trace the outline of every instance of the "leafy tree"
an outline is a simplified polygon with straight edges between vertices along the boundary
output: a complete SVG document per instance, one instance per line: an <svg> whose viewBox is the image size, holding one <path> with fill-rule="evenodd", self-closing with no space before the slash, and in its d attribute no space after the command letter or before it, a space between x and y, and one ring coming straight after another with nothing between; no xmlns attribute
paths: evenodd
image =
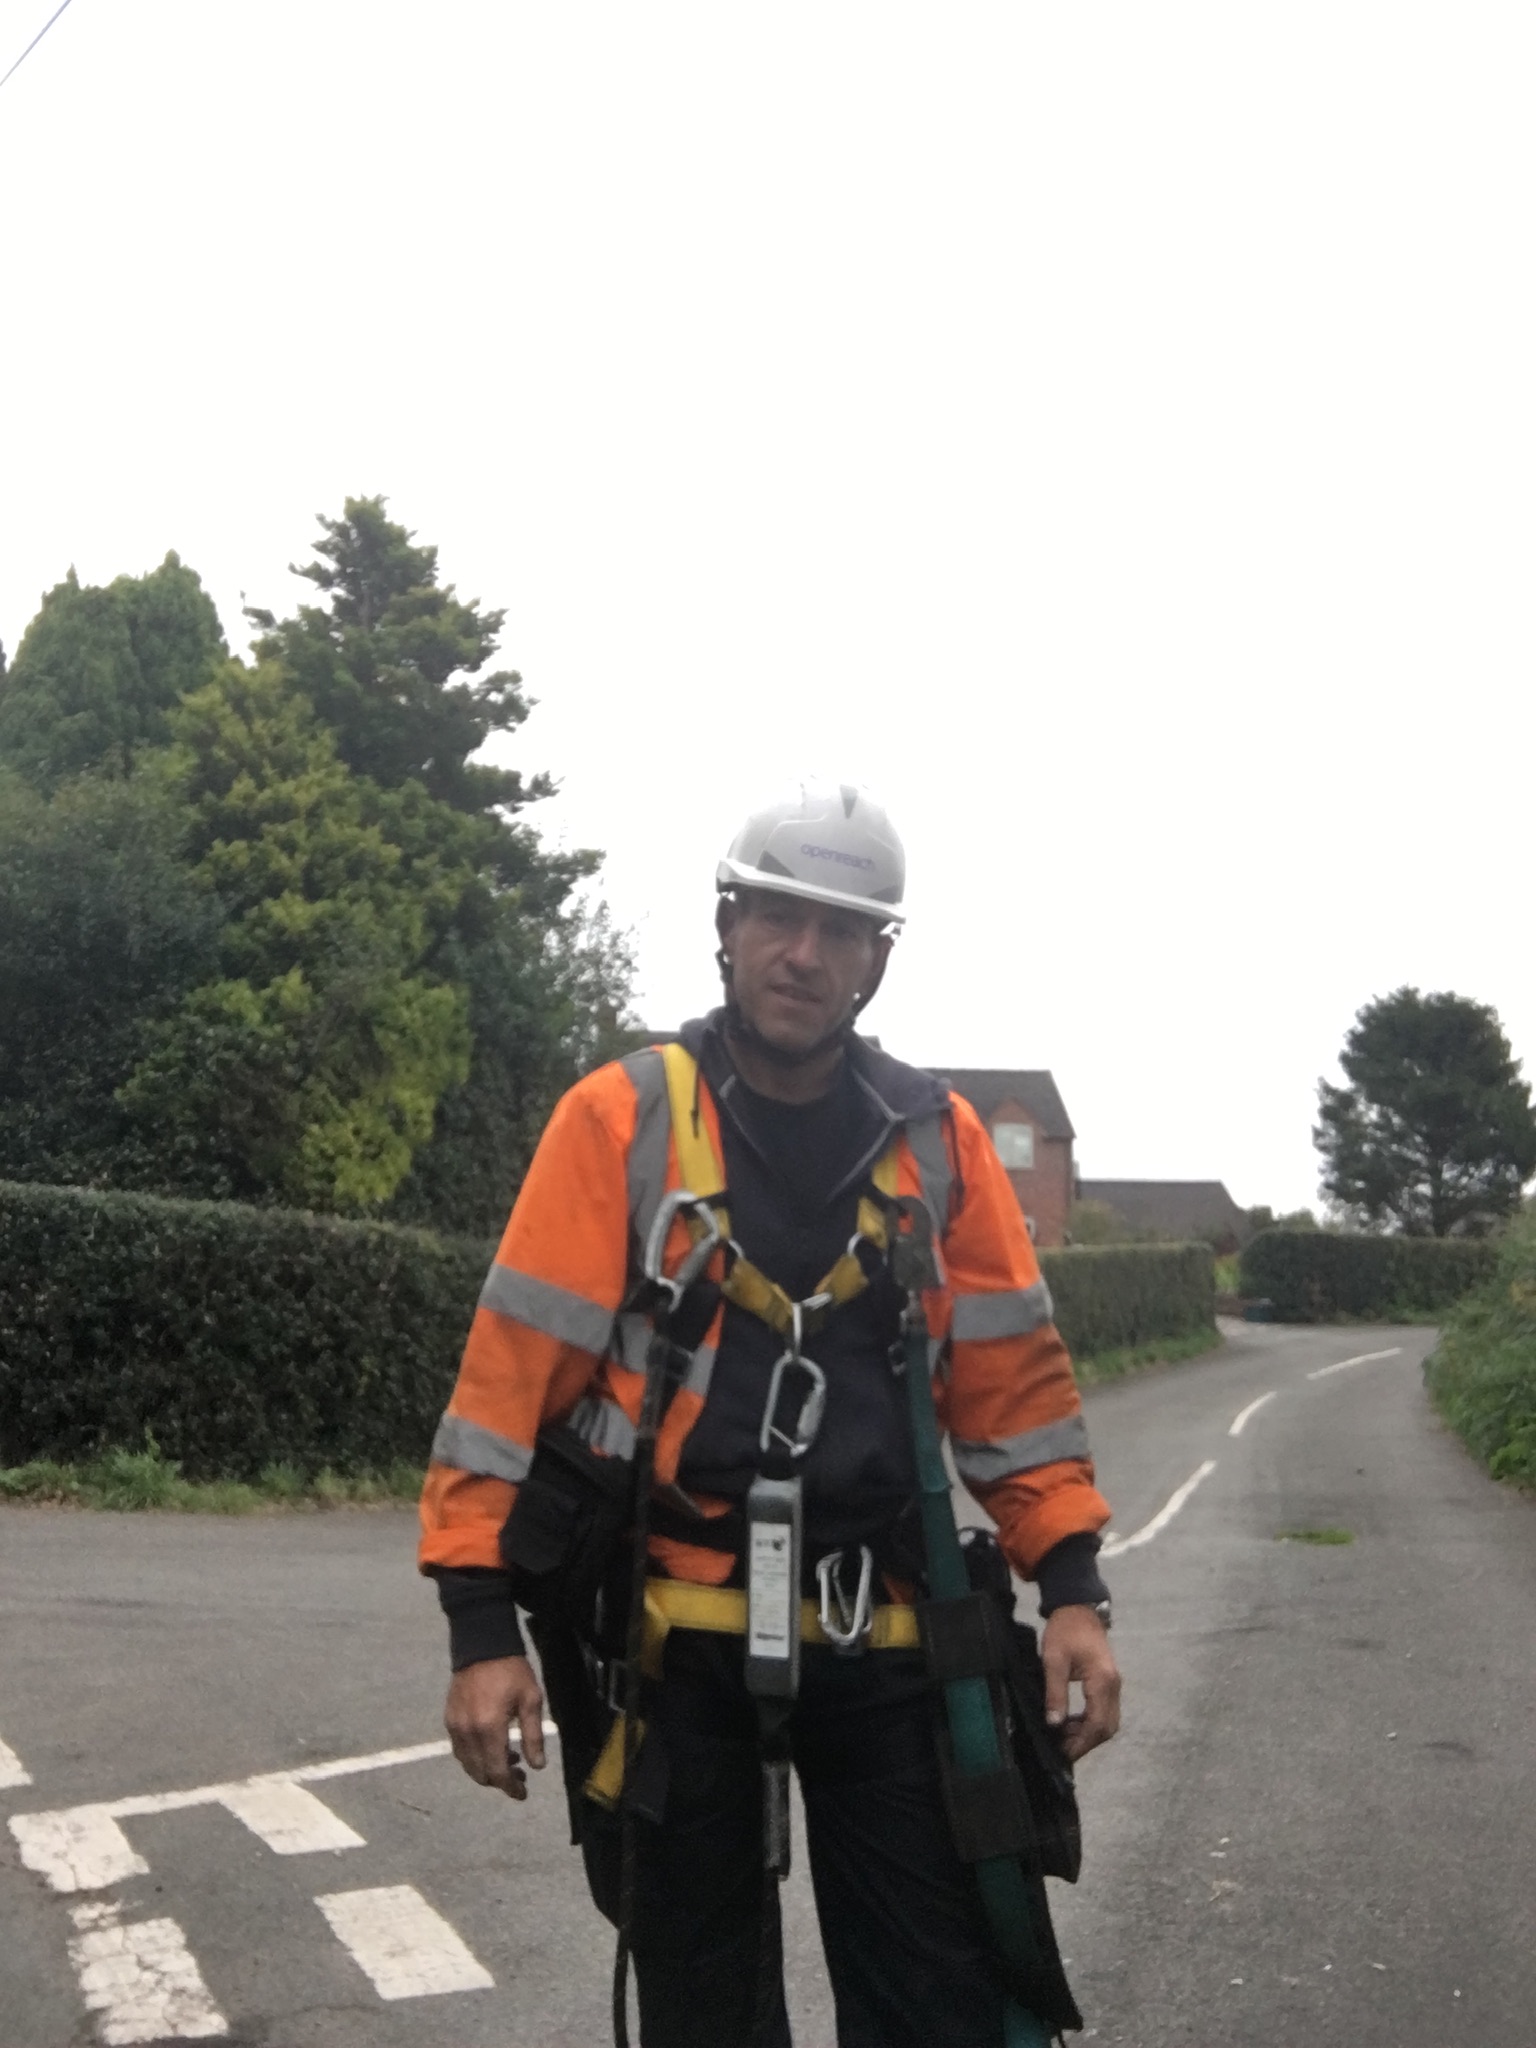
<svg viewBox="0 0 1536 2048"><path fill-rule="evenodd" d="M469 850L444 833L413 846L411 804L345 769L333 742L281 666L232 662L174 713L175 768L191 818L189 838L196 874L222 907L221 975L190 991L175 1014L156 1026L149 1050L122 1092L148 1143L159 1142L170 1179L208 1192L342 1210L374 1207L392 1195L430 1131L443 1089L467 1075L469 1047L466 996L429 965L429 956L474 873ZM452 818L459 839L476 837L473 824Z"/></svg>
<svg viewBox="0 0 1536 2048"><path fill-rule="evenodd" d="M391 1216L467 1231L499 1230L553 1099L585 1065L619 1047L632 967L626 947L577 892L599 863L593 852L551 852L519 814L554 789L550 777L489 766L470 757L493 735L520 728L531 707L514 672L481 673L494 655L504 615L463 601L438 582L437 552L387 517L383 498L347 500L341 520L320 519L319 561L297 570L330 600L285 620L253 610L258 656L281 664L334 736L338 758L394 798L391 831L401 839L408 812L418 846L457 846L475 870L438 932L431 964L467 994L471 1048L469 1073L444 1091L432 1133L389 1206Z"/></svg>
<svg viewBox="0 0 1536 2048"><path fill-rule="evenodd" d="M1478 1234L1519 1207L1522 1188L1536 1170L1536 1123L1527 1086L1493 1008L1447 992L1427 994L1406 986L1363 1007L1340 1055L1348 1087L1319 1082L1320 1119L1313 1138L1324 1158L1323 1190L1328 1196L1368 1225L1390 1224L1410 1235Z"/></svg>
<svg viewBox="0 0 1536 2048"><path fill-rule="evenodd" d="M281 661L334 735L341 761L387 788L417 780L429 794L459 810L512 812L554 791L548 776L536 775L526 785L518 772L475 762L470 758L493 733L515 731L531 710L515 671L479 674L495 651L505 612L485 612L438 582L437 551L386 517L384 498L347 499L341 520L320 519L319 561L294 569L329 597L329 607L303 606L293 618L279 622L271 612L252 608L247 615L262 632L255 649L259 659Z"/></svg>
<svg viewBox="0 0 1536 2048"><path fill-rule="evenodd" d="M519 728L530 707L513 672L485 673L503 620L438 583L435 551L386 518L382 499L357 499L326 521L307 577L327 599L283 620L261 612L255 666L229 659L202 586L172 555L152 576L84 590L73 576L47 597L0 689L0 795L12 832L0 831L0 970L19 962L9 1039L0 1020L0 1171L378 1213L470 1231L499 1228L552 1099L588 1061L623 1047L630 964L624 945L579 894L597 855L548 849L519 813L554 785L472 759L490 736Z"/></svg>
<svg viewBox="0 0 1536 2048"><path fill-rule="evenodd" d="M215 609L196 576L171 552L157 570L141 578L121 577L105 588L80 585L74 570L45 597L7 672L0 669L0 756L37 787L48 791L85 770L126 776L142 749L163 745L169 737L168 714L180 698L203 683L226 650Z"/></svg>
<svg viewBox="0 0 1536 2048"><path fill-rule="evenodd" d="M185 859L185 812L161 776L141 775L125 781L90 775L65 784L51 803L0 766L0 1111L0 1178L128 1184L141 1178L128 1126L114 1096L144 1048L146 1031L215 965L219 908Z"/></svg>

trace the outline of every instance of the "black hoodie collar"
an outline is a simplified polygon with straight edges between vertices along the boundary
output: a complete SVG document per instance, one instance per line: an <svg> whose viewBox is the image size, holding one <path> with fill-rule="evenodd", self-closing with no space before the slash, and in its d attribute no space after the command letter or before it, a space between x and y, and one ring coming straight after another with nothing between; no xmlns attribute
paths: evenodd
<svg viewBox="0 0 1536 2048"><path fill-rule="evenodd" d="M850 1068L890 1128L924 1117L940 1114L948 1107L948 1090L930 1074L898 1060L854 1035L849 1036L845 1054ZM718 1102L726 1082L736 1073L725 1038L726 1012L723 1006L684 1024L677 1036L685 1048L695 1059Z"/></svg>

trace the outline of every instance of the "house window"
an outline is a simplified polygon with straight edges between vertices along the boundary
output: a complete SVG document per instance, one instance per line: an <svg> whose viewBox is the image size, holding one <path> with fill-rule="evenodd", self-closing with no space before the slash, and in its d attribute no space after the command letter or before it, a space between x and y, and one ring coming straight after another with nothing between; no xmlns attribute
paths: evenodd
<svg viewBox="0 0 1536 2048"><path fill-rule="evenodd" d="M1000 1122L993 1127L991 1135L1003 1166L1011 1171L1028 1171L1034 1168L1034 1129L1029 1123L1013 1122Z"/></svg>

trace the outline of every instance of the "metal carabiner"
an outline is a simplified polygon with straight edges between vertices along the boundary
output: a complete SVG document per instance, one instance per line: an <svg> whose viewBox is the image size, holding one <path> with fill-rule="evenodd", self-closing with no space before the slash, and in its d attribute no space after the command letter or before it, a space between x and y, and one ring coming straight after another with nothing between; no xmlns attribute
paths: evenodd
<svg viewBox="0 0 1536 2048"><path fill-rule="evenodd" d="M839 1577L844 1551L840 1548L818 1559L816 1570L820 1588L819 1620L822 1631L839 1654L852 1655L861 1653L872 1626L873 1557L869 1546L861 1544L859 1577L851 1611ZM834 1599L837 1607L837 1621L831 1616Z"/></svg>
<svg viewBox="0 0 1536 2048"><path fill-rule="evenodd" d="M820 1429L826 1405L827 1383L823 1370L800 1350L804 1304L793 1303L790 1342L773 1367L759 1435L759 1451L766 1456L775 1439L787 1449L792 1458L800 1458L810 1450ZM779 1429L775 1420L785 1372L792 1367L803 1371L812 1383L803 1401L792 1434Z"/></svg>
<svg viewBox="0 0 1536 2048"><path fill-rule="evenodd" d="M665 1194L659 1204L646 1241L642 1269L646 1279L670 1295L669 1309L675 1310L686 1292L702 1272L709 1258L722 1239L718 1215L711 1202L685 1189L675 1189ZM674 1275L668 1276L661 1270L665 1249L672 1226L679 1214L689 1211L705 1218L706 1230L692 1245Z"/></svg>

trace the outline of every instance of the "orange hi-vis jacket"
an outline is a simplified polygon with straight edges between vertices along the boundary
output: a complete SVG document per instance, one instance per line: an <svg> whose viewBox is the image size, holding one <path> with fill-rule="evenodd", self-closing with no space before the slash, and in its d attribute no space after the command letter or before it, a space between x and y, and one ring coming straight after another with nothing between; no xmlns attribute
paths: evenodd
<svg viewBox="0 0 1536 2048"><path fill-rule="evenodd" d="M423 1570L502 1569L499 1541L543 1424L565 1422L600 1454L631 1456L642 1395L650 1324L624 1307L638 1278L638 1254L665 1193L681 1185L662 1052L654 1046L588 1075L559 1102L530 1166L482 1292L451 1399L437 1433L421 1505ZM886 1119L879 1151L895 1146L898 1196L919 1197L934 1217L943 1284L926 1297L936 1402L959 1476L993 1518L1011 1564L1026 1577L1062 1539L1098 1532L1109 1520L1109 1507L1096 1489L1078 1391L1020 1208L988 1136L968 1103L911 1069L856 1043L849 1052L860 1086ZM723 1310L717 1310L667 1410L656 1447L656 1485L673 1488L688 1440L705 1409L721 1343ZM653 1535L652 1557L670 1576L721 1584L733 1565L719 1550ZM720 1109L701 1073L696 1101L717 1160L722 1159ZM664 1269L675 1272L691 1245L685 1220L677 1218L666 1246ZM723 1513L731 1501L692 1497L705 1516ZM924 1103L923 1113L903 1116L886 1098Z"/></svg>

